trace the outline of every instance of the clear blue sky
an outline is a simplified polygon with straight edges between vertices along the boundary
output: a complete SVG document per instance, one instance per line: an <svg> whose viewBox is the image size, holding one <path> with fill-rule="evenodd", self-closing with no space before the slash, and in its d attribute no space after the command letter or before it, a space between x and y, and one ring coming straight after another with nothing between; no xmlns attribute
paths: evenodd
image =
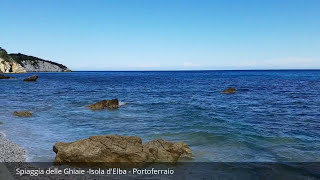
<svg viewBox="0 0 320 180"><path fill-rule="evenodd" d="M182 1L176 0L82 0L1 0L0 15L0 47L6 48L9 53L19 52L63 63L74 70L165 70L202 69L263 69L320 68L320 0L207 0Z"/></svg>

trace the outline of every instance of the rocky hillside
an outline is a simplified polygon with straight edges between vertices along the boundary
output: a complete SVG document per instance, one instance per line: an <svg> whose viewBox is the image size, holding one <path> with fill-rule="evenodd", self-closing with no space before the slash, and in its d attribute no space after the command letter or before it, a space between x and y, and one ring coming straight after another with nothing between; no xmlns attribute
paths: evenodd
<svg viewBox="0 0 320 180"><path fill-rule="evenodd" d="M18 53L19 54L7 54L7 53L4 49L0 48L0 72L7 73L15 73L36 72L68 72L72 71L65 66L61 64L54 62L46 60L41 59L36 57L26 55Z"/></svg>
<svg viewBox="0 0 320 180"><path fill-rule="evenodd" d="M10 55L9 56L5 49L0 48L0 73L26 73L26 71L24 67L20 64L14 61Z"/></svg>
<svg viewBox="0 0 320 180"><path fill-rule="evenodd" d="M18 53L19 54L10 54L14 61L20 64L24 67L27 72L70 72L70 70L65 66L61 64L46 60L41 59L36 57L26 55Z"/></svg>

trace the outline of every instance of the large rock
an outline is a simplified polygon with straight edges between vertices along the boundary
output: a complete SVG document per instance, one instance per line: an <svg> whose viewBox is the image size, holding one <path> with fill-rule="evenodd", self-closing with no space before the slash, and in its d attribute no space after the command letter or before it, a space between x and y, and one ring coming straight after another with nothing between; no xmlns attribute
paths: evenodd
<svg viewBox="0 0 320 180"><path fill-rule="evenodd" d="M235 94L236 93L236 89L232 87L232 88L227 89L221 92L224 94Z"/></svg>
<svg viewBox="0 0 320 180"><path fill-rule="evenodd" d="M21 112L16 111L13 113L15 116L22 117L31 117L32 115L33 114L29 111L19 111Z"/></svg>
<svg viewBox="0 0 320 180"><path fill-rule="evenodd" d="M28 77L24 79L24 81L33 82L37 80L38 78L38 76L37 75L33 75L33 76Z"/></svg>
<svg viewBox="0 0 320 180"><path fill-rule="evenodd" d="M106 100L100 101L94 104L87 106L92 110L99 110L107 108L110 109L115 109L119 107L119 103L118 99L113 99L111 100Z"/></svg>
<svg viewBox="0 0 320 180"><path fill-rule="evenodd" d="M106 136L92 136L88 139L84 139L69 143L58 142L54 145L53 150L56 154L55 163L59 163L61 164L65 163L82 162L95 162L93 163L101 162L105 163L124 162L138 163L145 162L174 162L178 161L180 157L191 157L192 153L190 149L187 144L180 142L177 143L167 142L163 140L155 140L147 143L143 146L141 138L134 136L104 135Z"/></svg>

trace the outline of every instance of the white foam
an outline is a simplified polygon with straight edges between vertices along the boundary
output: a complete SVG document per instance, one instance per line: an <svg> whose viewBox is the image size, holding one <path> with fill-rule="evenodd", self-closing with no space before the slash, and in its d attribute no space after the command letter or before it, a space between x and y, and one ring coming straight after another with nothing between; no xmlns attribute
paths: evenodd
<svg viewBox="0 0 320 180"><path fill-rule="evenodd" d="M120 100L119 105L119 106L123 106L129 103L125 102L121 102Z"/></svg>
<svg viewBox="0 0 320 180"><path fill-rule="evenodd" d="M4 132L0 132L0 136L3 136L1 137L6 138L6 134Z"/></svg>

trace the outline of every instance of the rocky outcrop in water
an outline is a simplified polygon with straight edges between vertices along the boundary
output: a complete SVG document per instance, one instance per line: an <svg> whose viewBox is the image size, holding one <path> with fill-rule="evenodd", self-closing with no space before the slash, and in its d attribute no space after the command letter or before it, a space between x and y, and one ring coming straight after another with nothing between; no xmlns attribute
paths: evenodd
<svg viewBox="0 0 320 180"><path fill-rule="evenodd" d="M236 93L236 89L234 88L231 88L227 89L221 92L224 94L235 94Z"/></svg>
<svg viewBox="0 0 320 180"><path fill-rule="evenodd" d="M31 82L35 82L38 78L38 76L37 75L33 75L33 76L28 77L24 79L24 81Z"/></svg>
<svg viewBox="0 0 320 180"><path fill-rule="evenodd" d="M16 73L37 72L70 72L72 71L65 66L61 64L54 62L46 60L41 59L36 57L26 55L18 53L19 54L8 54L6 50L0 48L0 73Z"/></svg>
<svg viewBox="0 0 320 180"><path fill-rule="evenodd" d="M33 114L29 111L16 111L13 113L15 116L22 117L31 117L32 115Z"/></svg>
<svg viewBox="0 0 320 180"><path fill-rule="evenodd" d="M0 73L26 73L26 70L18 63L13 60L11 56L7 54L6 50L0 48Z"/></svg>
<svg viewBox="0 0 320 180"><path fill-rule="evenodd" d="M119 107L119 103L118 99L114 99L110 100L103 100L96 103L88 106L91 110L101 110L106 108L109 109L117 109Z"/></svg>
<svg viewBox="0 0 320 180"><path fill-rule="evenodd" d="M177 162L180 158L185 157L191 157L192 153L188 145L182 142L173 143L162 140L156 140L143 144L141 138L134 136L104 135L106 136L92 136L88 139L84 139L69 143L58 142L54 145L53 150L56 154L54 162L64 164L62 163L83 162L101 162L105 163L124 162L130 162L134 163L143 162Z"/></svg>

